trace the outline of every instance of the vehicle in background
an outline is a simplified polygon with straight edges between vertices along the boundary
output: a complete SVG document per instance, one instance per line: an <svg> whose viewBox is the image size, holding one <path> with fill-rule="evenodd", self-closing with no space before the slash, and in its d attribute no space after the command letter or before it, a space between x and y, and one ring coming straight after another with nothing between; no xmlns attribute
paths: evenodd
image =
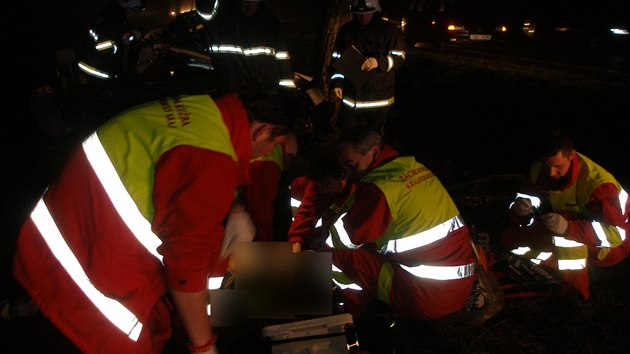
<svg viewBox="0 0 630 354"><path fill-rule="evenodd" d="M551 51L560 51L576 53L595 54L630 55L630 5L619 1L601 0L605 2L585 5L573 5L564 7L550 6L533 9L530 19L523 28L531 42L539 48Z"/></svg>
<svg viewBox="0 0 630 354"><path fill-rule="evenodd" d="M422 47L429 46L439 47L446 46L461 46L503 42L510 38L514 34L513 28L519 28L520 24L512 14L511 8L507 8L504 2L492 0L410 0L407 12L405 36L408 46Z"/></svg>

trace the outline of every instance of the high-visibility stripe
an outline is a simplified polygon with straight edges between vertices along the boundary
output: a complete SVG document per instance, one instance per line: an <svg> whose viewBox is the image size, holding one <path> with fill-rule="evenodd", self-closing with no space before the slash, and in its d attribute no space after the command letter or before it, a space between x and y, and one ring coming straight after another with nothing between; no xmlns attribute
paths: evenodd
<svg viewBox="0 0 630 354"><path fill-rule="evenodd" d="M350 280L346 274L345 274L338 268L333 264L332 267L332 271L333 275L332 279L334 283L342 289L351 289L360 291L364 290L358 284L354 283Z"/></svg>
<svg viewBox="0 0 630 354"><path fill-rule="evenodd" d="M346 105L350 107L359 109L366 108L370 108L385 107L394 104L394 96L387 99L382 100L364 101L355 101L351 99L344 97L342 101Z"/></svg>
<svg viewBox="0 0 630 354"><path fill-rule="evenodd" d="M210 290L215 290L220 288L223 281L224 277L209 277L208 280L208 284L207 289Z"/></svg>
<svg viewBox="0 0 630 354"><path fill-rule="evenodd" d="M539 197L522 193L517 193L515 199L518 198L530 199L531 202L533 207L538 208L542 207L541 206L541 200ZM512 202L509 206L510 209L514 204L514 202Z"/></svg>
<svg viewBox="0 0 630 354"><path fill-rule="evenodd" d="M394 60L391 55L389 55L387 56L388 66L386 71L388 72L392 70L394 66Z"/></svg>
<svg viewBox="0 0 630 354"><path fill-rule="evenodd" d="M421 265L412 267L401 265L403 269L417 277L429 279L442 280L450 280L461 279L472 276L475 274L476 263L472 263L458 266L441 266Z"/></svg>
<svg viewBox="0 0 630 354"><path fill-rule="evenodd" d="M81 70L87 74L101 79L110 79L111 75L107 72L101 71L81 61L79 61L77 65L79 68Z"/></svg>
<svg viewBox="0 0 630 354"><path fill-rule="evenodd" d="M139 242L152 254L161 261L163 257L156 251L162 242L153 232L149 221L144 218L134 201L127 191L99 139L97 134L94 133L83 142L83 148L88 160L117 212Z"/></svg>
<svg viewBox="0 0 630 354"><path fill-rule="evenodd" d="M463 227L463 223L458 216L456 216L444 222L429 229L414 235L407 236L403 238L388 241L386 245L385 252L392 252L396 253L408 251L414 249L428 245L446 237L450 232Z"/></svg>
<svg viewBox="0 0 630 354"><path fill-rule="evenodd" d="M292 88L296 88L296 86L294 80L290 79L284 79L279 81L279 85L285 87Z"/></svg>
<svg viewBox="0 0 630 354"><path fill-rule="evenodd" d="M288 52L284 51L278 51L277 53L275 48L262 46L256 47L244 48L240 46L236 45L228 44L214 44L209 47L210 51L214 53L225 54L237 54L247 56L252 56L265 55L272 56L279 60L284 60L289 59Z"/></svg>
<svg viewBox="0 0 630 354"><path fill-rule="evenodd" d="M97 43L95 47L95 48L97 51L101 51L109 49L112 49L112 53L114 54L117 53L118 49L114 41L108 40L106 41Z"/></svg>
<svg viewBox="0 0 630 354"><path fill-rule="evenodd" d="M337 79L345 79L345 76L344 75L339 73L336 73L332 75L330 79L332 80Z"/></svg>
<svg viewBox="0 0 630 354"><path fill-rule="evenodd" d="M390 50L389 53L390 55L402 57L400 58L405 59L406 55L406 52L402 50Z"/></svg>
<svg viewBox="0 0 630 354"><path fill-rule="evenodd" d="M287 51L277 51L275 55L277 60L289 60L290 58L289 52Z"/></svg>
<svg viewBox="0 0 630 354"><path fill-rule="evenodd" d="M346 246L347 248L352 249L360 247L362 245L357 245L353 244L343 225L343 223L342 219L346 214L347 213L343 213L336 221L334 224L334 228L336 229L337 233L342 244ZM331 248L332 246L332 239L331 241Z"/></svg>
<svg viewBox="0 0 630 354"><path fill-rule="evenodd" d="M567 260L558 260L558 269L561 270L580 270L586 268L586 259L569 259Z"/></svg>
<svg viewBox="0 0 630 354"><path fill-rule="evenodd" d="M95 288L77 259L65 241L58 227L43 200L41 198L32 213L31 218L36 226L53 254L76 284L101 313L115 326L127 335L132 341L137 341L143 326L135 315L119 302L106 296Z"/></svg>

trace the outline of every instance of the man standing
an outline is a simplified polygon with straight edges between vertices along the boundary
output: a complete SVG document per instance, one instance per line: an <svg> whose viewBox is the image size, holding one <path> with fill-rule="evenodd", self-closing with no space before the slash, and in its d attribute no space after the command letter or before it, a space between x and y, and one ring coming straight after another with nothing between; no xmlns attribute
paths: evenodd
<svg viewBox="0 0 630 354"><path fill-rule="evenodd" d="M347 65L339 65L340 68L331 70L331 86L336 97L342 101L338 119L338 126L342 130L361 124L367 124L376 129L382 131L384 123L388 115L390 107L394 104L395 82L396 70L400 68L405 59L405 47L399 31L393 24L382 19L378 0L355 1L351 8L354 18L342 26L338 33L331 63L334 69L336 66L335 61L342 60L344 56L358 55L362 60L349 61Z"/></svg>
<svg viewBox="0 0 630 354"><path fill-rule="evenodd" d="M251 158L268 154L272 147L285 139L289 116L281 104L271 97L243 103L237 95L227 95L216 100L207 95L170 97L136 106L112 118L84 141L70 157L60 175L47 189L22 227L18 241L14 267L15 277L35 301L40 310L84 353L160 353L171 332L171 301L188 335L190 352L216 353L215 340L207 311L207 291L210 278L223 277L228 261L220 256L224 233L224 224L238 188L249 184L249 163Z"/></svg>
<svg viewBox="0 0 630 354"><path fill-rule="evenodd" d="M457 208L448 193L434 174L412 157L400 156L393 148L381 144L381 134L368 126L346 131L341 137L337 156L347 178L356 183L352 201L335 225L337 239L332 242L338 244L332 250L333 263L354 285L342 290L348 310L358 317L365 307L376 300L391 305L393 312L423 319L436 319L456 312L465 307L476 278L475 270L476 262L469 238L468 228L464 223Z"/></svg>
<svg viewBox="0 0 630 354"><path fill-rule="evenodd" d="M221 4L221 8L218 12L216 18L205 27L211 40L210 51L214 67L224 90L228 92L239 92L243 94L254 95L260 92L270 92L275 91L282 87L295 87L290 58L281 24L263 0L228 0Z"/></svg>
<svg viewBox="0 0 630 354"><path fill-rule="evenodd" d="M568 134L556 127L546 132L538 143L537 148L539 158L531 166L529 180L521 189L510 208L510 217L515 224L502 232L500 243L505 249L524 256L535 263L558 270L564 282L566 293L577 291L586 300L590 298L588 264L603 267L615 265L627 257L630 247L627 235L629 206L627 193L613 175L587 157L576 151Z"/></svg>

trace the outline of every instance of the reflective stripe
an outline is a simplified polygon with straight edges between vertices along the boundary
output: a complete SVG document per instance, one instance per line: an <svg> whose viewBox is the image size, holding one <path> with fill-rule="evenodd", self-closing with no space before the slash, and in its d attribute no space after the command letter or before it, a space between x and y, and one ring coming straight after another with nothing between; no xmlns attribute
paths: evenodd
<svg viewBox="0 0 630 354"><path fill-rule="evenodd" d="M585 245L574 240L570 240L560 236L554 236L553 239L554 245L557 247L570 248L581 247Z"/></svg>
<svg viewBox="0 0 630 354"><path fill-rule="evenodd" d="M586 259L575 259L573 260L558 260L558 269L561 270L578 270L586 268Z"/></svg>
<svg viewBox="0 0 630 354"><path fill-rule="evenodd" d="M341 289L351 289L361 291L363 290L358 284L354 283L338 268L333 264L332 267L333 277L332 279L334 283L338 285Z"/></svg>
<svg viewBox="0 0 630 354"><path fill-rule="evenodd" d="M511 251L511 253L522 256L532 262L532 263L539 264L543 261L547 260L553 254L550 252L538 252L534 251L528 247L519 247Z"/></svg>
<svg viewBox="0 0 630 354"><path fill-rule="evenodd" d="M530 199L531 202L533 207L538 208L542 207L541 206L541 202L540 198L535 196L521 193L517 193L515 199L517 198L521 198ZM512 202L509 207L510 209L514 204L514 202Z"/></svg>
<svg viewBox="0 0 630 354"><path fill-rule="evenodd" d="M336 221L334 224L334 226L336 230L340 240L342 244L346 246L347 248L352 249L360 247L362 245L357 245L353 244L343 225L343 223L342 219L346 214L347 213L343 213ZM332 244L332 239L331 242Z"/></svg>
<svg viewBox="0 0 630 354"><path fill-rule="evenodd" d="M391 105L394 103L394 96L384 100L364 101L355 101L351 99L347 98L343 98L343 103L350 107L359 109L364 108L370 108L383 107Z"/></svg>
<svg viewBox="0 0 630 354"><path fill-rule="evenodd" d="M332 80L337 79L345 79L345 76L343 74L335 73L337 74L333 74L330 79Z"/></svg>
<svg viewBox="0 0 630 354"><path fill-rule="evenodd" d="M439 280L450 280L461 279L472 276L475 274L476 263L474 262L469 264L457 266L441 266L421 265L413 267L409 267L401 264L402 268L416 277Z"/></svg>
<svg viewBox="0 0 630 354"><path fill-rule="evenodd" d="M288 79L284 79L279 81L279 85L285 87L291 88L295 88L296 86L294 80Z"/></svg>
<svg viewBox="0 0 630 354"><path fill-rule="evenodd" d="M161 240L152 232L150 223L141 213L132 198L127 191L113 165L103 147L96 133L94 133L83 142L83 148L86 154L88 160L117 212L139 242L152 254L162 262L162 256L157 251L157 247L161 245Z"/></svg>
<svg viewBox="0 0 630 354"><path fill-rule="evenodd" d="M389 54L394 56L398 56L402 58L404 60L406 56L406 52L401 50L393 50L389 51Z"/></svg>
<svg viewBox="0 0 630 354"><path fill-rule="evenodd" d="M291 197L290 202L291 207L299 207L301 203L301 201L294 198L292 198Z"/></svg>
<svg viewBox="0 0 630 354"><path fill-rule="evenodd" d="M207 288L210 290L215 290L220 288L224 277L209 277L208 280L208 284Z"/></svg>
<svg viewBox="0 0 630 354"><path fill-rule="evenodd" d="M586 261L588 254L587 248L584 244L558 236L553 236L553 244L558 248L557 252L558 260L558 270L577 270L586 268Z"/></svg>
<svg viewBox="0 0 630 354"><path fill-rule="evenodd" d="M119 302L106 296L95 288L77 259L65 241L62 235L44 202L41 198L32 213L31 218L49 247L53 254L76 284L101 313L115 326L127 335L132 341L137 341L143 326L135 315Z"/></svg>
<svg viewBox="0 0 630 354"><path fill-rule="evenodd" d="M275 55L277 60L289 60L290 58L289 52L287 51L277 51Z"/></svg>
<svg viewBox="0 0 630 354"><path fill-rule="evenodd" d="M198 10L200 9L196 9L197 14L203 19L203 20L208 21L212 20L216 15L218 13L219 1L215 1L213 8L210 13L205 13Z"/></svg>
<svg viewBox="0 0 630 354"><path fill-rule="evenodd" d="M391 252L396 253L403 252L418 248L430 244L446 237L450 231L454 231L464 226L458 215L440 224L435 226L428 230L423 231L417 234L394 240L389 240L383 252Z"/></svg>
<svg viewBox="0 0 630 354"><path fill-rule="evenodd" d="M107 41L101 42L96 44L95 48L97 51L101 51L109 49L112 49L112 53L116 53L118 49L114 41L109 40Z"/></svg>
<svg viewBox="0 0 630 354"><path fill-rule="evenodd" d="M394 61L390 54L387 56L388 66L386 71L388 72L392 70L394 66Z"/></svg>
<svg viewBox="0 0 630 354"><path fill-rule="evenodd" d="M102 79L109 79L112 77L109 73L101 71L95 68L90 66L83 62L79 61L77 65L78 65L79 69L86 73L86 74Z"/></svg>
<svg viewBox="0 0 630 354"><path fill-rule="evenodd" d="M216 44L209 47L210 52L216 53L229 54L238 54L246 56L252 56L265 55L272 56L277 58L277 56L275 48L267 47L259 47L243 48L240 46L228 44ZM284 56L286 52L279 52L281 57L285 57ZM283 61L286 58L282 58ZM285 55L288 57L288 54Z"/></svg>

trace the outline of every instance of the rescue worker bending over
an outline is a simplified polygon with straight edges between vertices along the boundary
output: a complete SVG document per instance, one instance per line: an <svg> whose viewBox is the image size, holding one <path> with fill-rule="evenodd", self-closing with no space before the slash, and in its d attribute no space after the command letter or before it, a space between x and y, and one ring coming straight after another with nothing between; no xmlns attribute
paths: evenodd
<svg viewBox="0 0 630 354"><path fill-rule="evenodd" d="M570 136L557 127L544 132L536 145L539 158L531 165L529 179L521 188L510 208L510 217L514 224L503 231L500 241L502 248L527 258L532 262L558 270L564 283L564 294L576 293L586 301L590 298L588 266L609 267L617 264L627 257L630 247L627 235L629 227L628 215L630 208L627 193L613 175L584 155L575 150Z"/></svg>
<svg viewBox="0 0 630 354"><path fill-rule="evenodd" d="M171 335L171 310L174 306L189 341L189 351L197 353L217 353L216 340L207 311L208 287L218 288L225 273L230 253L236 243L249 235L235 235L229 230L251 229L244 225L233 225L236 220L248 221L248 217L235 207L228 219L238 189L250 183L249 164L251 159L269 154L272 148L286 139L290 116L280 100L272 96L243 101L236 95L231 94L214 99L208 95L174 96L136 106L119 114L102 125L73 152L57 179L48 187L21 229L14 264L14 274L45 316L84 353L161 353L164 343Z"/></svg>
<svg viewBox="0 0 630 354"><path fill-rule="evenodd" d="M333 264L337 271L346 278L343 291L348 311L358 318L366 306L376 301L389 304L394 313L402 314L421 319L436 319L461 310L467 302L476 278L475 272L476 260L470 243L468 230L451 198L435 175L412 157L400 156L392 147L382 144L381 134L372 128L363 126L343 132L336 152L337 158L344 170L344 174L351 182L356 183L356 188L343 204L340 215L331 234Z"/></svg>

